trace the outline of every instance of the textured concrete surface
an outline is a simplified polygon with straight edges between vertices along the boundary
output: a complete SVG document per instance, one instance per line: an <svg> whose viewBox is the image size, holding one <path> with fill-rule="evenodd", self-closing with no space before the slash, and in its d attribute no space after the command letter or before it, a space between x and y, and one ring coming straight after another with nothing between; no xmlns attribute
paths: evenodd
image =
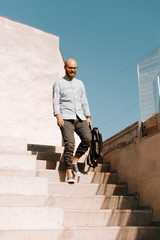
<svg viewBox="0 0 160 240"><path fill-rule="evenodd" d="M0 170L21 170L32 171L36 171L36 161L35 156L20 155L6 154L0 154Z"/></svg>
<svg viewBox="0 0 160 240"><path fill-rule="evenodd" d="M0 230L23 230L25 229L29 230L36 229L34 230L41 229L55 229L62 228L63 226L64 218L63 209L61 208L49 207L51 208L43 207L7 207L0 207Z"/></svg>
<svg viewBox="0 0 160 240"><path fill-rule="evenodd" d="M110 166L111 170L118 170L118 178L120 182L127 181L128 185L128 193L139 192L140 196L140 204L154 207L153 208L153 221L160 221L160 189L159 185L160 181L160 163L159 159L160 153L160 133L153 134L147 137L139 138L140 132L135 139L135 133L140 129L138 125L134 124L137 129L133 128L132 124L130 129L129 127L123 131L128 132L127 135L130 136L124 145L119 146L120 141L123 144L124 140L121 131L118 137L118 134L112 137L112 141L109 139L104 142L103 154L104 156L104 161L110 162ZM119 140L117 144L117 137ZM134 137L134 141L130 141L133 139Z"/></svg>
<svg viewBox="0 0 160 240"><path fill-rule="evenodd" d="M56 120L53 116L52 112L52 86L56 79L64 75L63 60L59 47L59 37L34 28L2 17L0 17L0 27L1 31L0 42L0 80L1 84L0 107L1 116L0 127L0 136L7 137L25 138L32 143L43 143L48 144L61 145L61 137L59 129L56 124Z"/></svg>
<svg viewBox="0 0 160 240"><path fill-rule="evenodd" d="M33 195L31 194L37 195L41 195L48 194L48 183L47 179L38 177L37 178L33 177L29 177L13 176L0 176L0 194L20 194Z"/></svg>
<svg viewBox="0 0 160 240"><path fill-rule="evenodd" d="M25 206L35 207L39 206L52 207L61 207L65 209L71 209L69 210L78 209L88 210L109 209L136 209L138 206L138 199L134 196L115 196L93 195L76 195L72 194L72 198L68 195L56 195L58 194L52 195L19 195L13 194L15 195L0 195L0 206L4 206L8 207L9 206L11 207L20 206L24 207Z"/></svg>
<svg viewBox="0 0 160 240"><path fill-rule="evenodd" d="M0 176L16 176L21 177L19 176L24 177L35 177L36 175L36 171L28 170L16 170L4 169L0 169Z"/></svg>
<svg viewBox="0 0 160 240"><path fill-rule="evenodd" d="M85 184L81 183L75 184L72 186L71 184L60 182L62 183L53 182L49 182L49 187L48 185L49 190L49 194L71 194L73 193L79 195L95 195L93 194L102 195L125 195L125 186L121 185L111 184L94 184L96 183L89 184Z"/></svg>
<svg viewBox="0 0 160 240"><path fill-rule="evenodd" d="M125 183L117 184L117 172L108 172L109 164L100 164L97 168L81 176L82 182L77 179L77 183L71 185L64 182L61 178L65 176L65 170L56 170L38 169L36 173L40 176L29 177L27 174L34 171L27 170L27 161L23 167L21 163L24 157L24 162L28 160L29 167L32 169L32 165L30 164L30 160L34 160L34 168L36 161L43 161L41 160L36 160L36 156L32 151L32 155L2 154L2 160L1 167L5 168L0 171L7 175L0 175L0 239L4 240L15 239L45 239L60 239L72 240L86 239L103 239L116 240L141 239L146 240L159 239L160 233L160 228L148 227L152 214L152 209L138 209L139 199L138 194L126 195L127 191L127 186ZM13 164L8 163L13 159ZM18 169L19 166L20 170L14 170L14 168Z"/></svg>
<svg viewBox="0 0 160 240"><path fill-rule="evenodd" d="M149 136L154 134L160 132L160 113L158 113L154 115L148 119L144 122L143 121L142 128L143 136Z"/></svg>
<svg viewBox="0 0 160 240"><path fill-rule="evenodd" d="M30 155L29 151L28 153L27 150L27 139L12 137L1 137L0 135L0 154L12 154L16 155L14 154L23 155Z"/></svg>
<svg viewBox="0 0 160 240"><path fill-rule="evenodd" d="M66 228L63 230L54 230L28 231L22 230L24 231L0 231L0 234L1 240L14 240L12 239L21 240L36 240L34 239L43 240L53 240L53 239L57 240L61 239L66 240L79 240L83 239L88 240L92 239L93 240L106 240L106 235L108 240L143 240L159 240L160 238L160 230L155 227L101 227L97 228L91 227L73 227L71 228Z"/></svg>
<svg viewBox="0 0 160 240"><path fill-rule="evenodd" d="M116 184L117 180L117 174L115 173L101 173L87 172L89 173L82 174L78 177L79 176L74 176L75 181L78 183L100 183L98 184L107 183L111 183ZM62 182L66 181L66 175L65 171L57 170L38 170L37 172L37 176L41 177L45 177L47 178L49 182Z"/></svg>
<svg viewBox="0 0 160 240"><path fill-rule="evenodd" d="M93 227L117 226L145 226L149 225L151 217L152 211L150 210L99 210L65 210L64 215L64 226L70 227L74 227L78 226L83 227L87 226L89 227Z"/></svg>

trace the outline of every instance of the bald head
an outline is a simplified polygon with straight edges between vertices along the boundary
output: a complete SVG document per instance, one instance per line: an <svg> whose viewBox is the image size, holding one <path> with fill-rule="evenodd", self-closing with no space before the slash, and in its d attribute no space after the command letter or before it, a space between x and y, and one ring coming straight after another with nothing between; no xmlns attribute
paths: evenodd
<svg viewBox="0 0 160 240"><path fill-rule="evenodd" d="M77 63L74 59L70 58L66 60L65 65L66 66L72 65L76 65L77 67Z"/></svg>
<svg viewBox="0 0 160 240"><path fill-rule="evenodd" d="M74 59L70 58L68 59L67 59L64 66L66 74L65 76L69 79L71 80L75 77L77 70L77 63Z"/></svg>

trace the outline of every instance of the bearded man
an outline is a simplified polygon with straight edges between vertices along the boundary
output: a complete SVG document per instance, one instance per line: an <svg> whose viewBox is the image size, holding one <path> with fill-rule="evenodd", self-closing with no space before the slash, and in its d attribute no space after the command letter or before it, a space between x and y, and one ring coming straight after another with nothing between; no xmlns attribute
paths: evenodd
<svg viewBox="0 0 160 240"><path fill-rule="evenodd" d="M64 143L64 159L66 167L66 174L68 183L74 183L75 181L73 177L73 172L80 177L81 174L78 168L77 163L80 157L87 151L90 146L91 140L91 135L89 127L92 125L90 112L87 98L85 88L83 82L75 78L77 71L77 62L71 58L66 60L64 67L65 71L65 76L60 79L56 80L53 86L53 105L54 115L57 119L57 124L60 128L62 135ZM76 151L73 157L75 145L74 132L80 137L81 141Z"/></svg>

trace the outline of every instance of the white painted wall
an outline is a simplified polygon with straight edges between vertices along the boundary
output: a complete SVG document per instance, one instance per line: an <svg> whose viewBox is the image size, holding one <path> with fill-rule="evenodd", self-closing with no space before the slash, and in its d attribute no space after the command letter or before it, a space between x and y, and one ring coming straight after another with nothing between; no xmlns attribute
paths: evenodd
<svg viewBox="0 0 160 240"><path fill-rule="evenodd" d="M0 137L7 137L26 138L28 143L33 143L57 145L61 145L61 136L60 131L56 124L56 120L53 116L52 105L52 86L56 79L64 75L63 60L59 47L59 37L47 33L29 26L1 17L0 18L0 99Z"/></svg>

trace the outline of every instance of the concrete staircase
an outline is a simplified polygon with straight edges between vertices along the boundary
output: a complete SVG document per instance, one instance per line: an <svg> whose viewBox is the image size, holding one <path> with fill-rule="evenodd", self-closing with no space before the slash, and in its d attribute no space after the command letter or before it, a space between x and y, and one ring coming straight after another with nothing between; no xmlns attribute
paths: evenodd
<svg viewBox="0 0 160 240"><path fill-rule="evenodd" d="M78 166L83 173L81 177L75 177L76 182L73 186L65 182L65 166L62 158L63 148L59 147L47 146L31 144L25 145L25 141L14 139L8 141L0 138L0 237L1 240L59 240L78 240L82 239L87 240L160 240L160 227L150 226L152 214L152 209L139 207L139 194L127 195L127 183L117 183L117 172L109 172L109 163L99 164L95 170L91 169L81 161Z"/></svg>

